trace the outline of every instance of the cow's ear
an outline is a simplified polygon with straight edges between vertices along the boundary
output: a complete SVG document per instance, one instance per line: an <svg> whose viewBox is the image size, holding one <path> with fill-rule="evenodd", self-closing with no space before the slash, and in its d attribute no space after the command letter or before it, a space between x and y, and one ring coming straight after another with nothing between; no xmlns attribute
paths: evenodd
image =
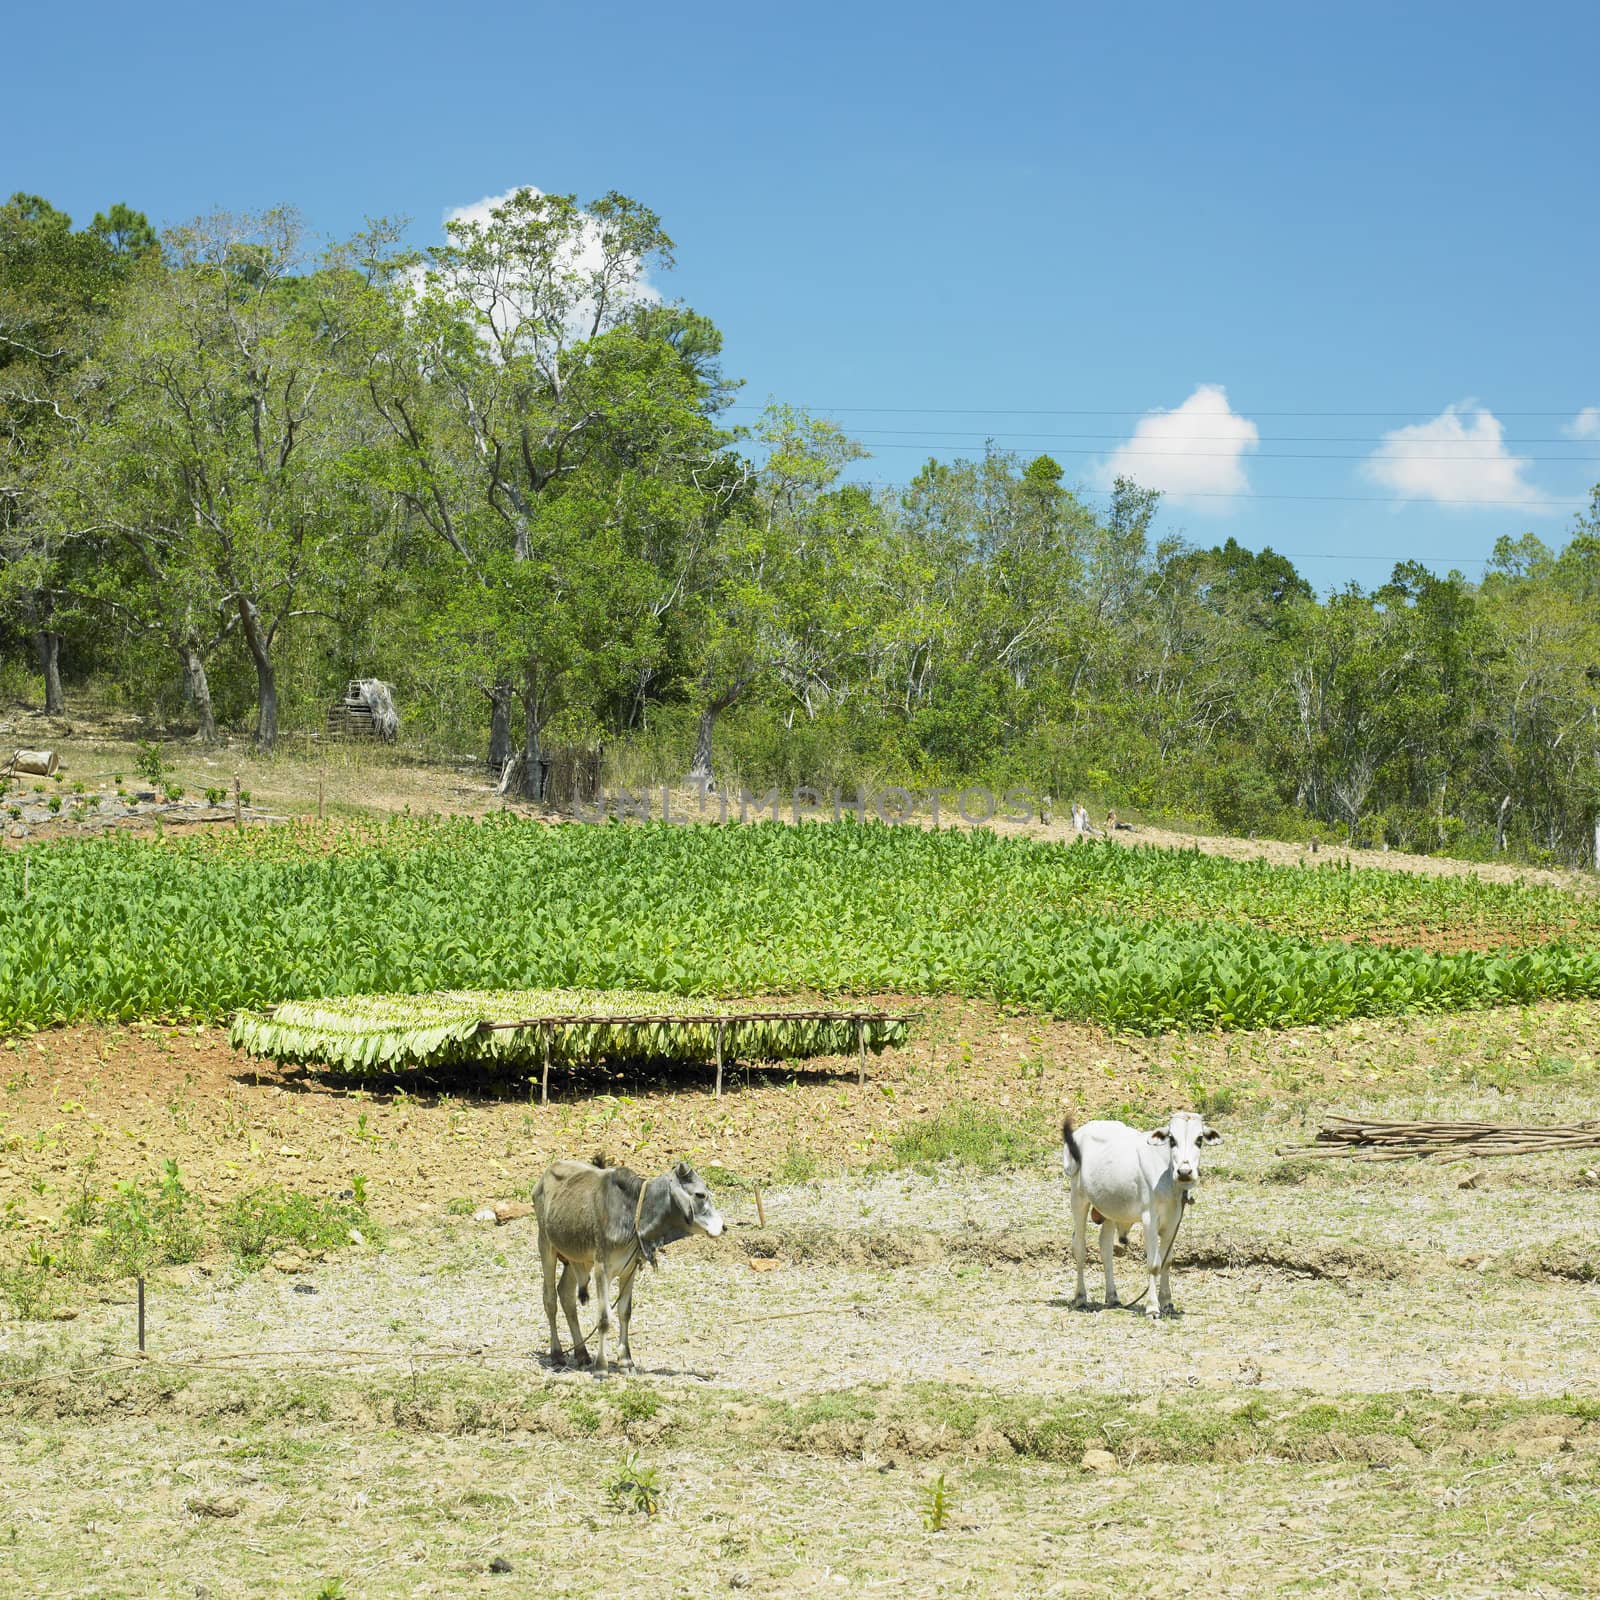
<svg viewBox="0 0 1600 1600"><path fill-rule="evenodd" d="M1152 1145L1169 1144L1173 1141L1168 1125L1162 1125L1150 1130L1148 1137Z"/></svg>
<svg viewBox="0 0 1600 1600"><path fill-rule="evenodd" d="M693 1178L693 1170L686 1162L680 1161L675 1166L674 1173L680 1183L686 1183Z"/></svg>
<svg viewBox="0 0 1600 1600"><path fill-rule="evenodd" d="M1222 1136L1216 1129L1207 1127L1201 1136L1201 1142L1216 1142L1221 1140Z"/></svg>
<svg viewBox="0 0 1600 1600"><path fill-rule="evenodd" d="M685 1224L692 1223L694 1214L694 1206L693 1201L685 1187L675 1179L670 1186L670 1193L674 1209Z"/></svg>

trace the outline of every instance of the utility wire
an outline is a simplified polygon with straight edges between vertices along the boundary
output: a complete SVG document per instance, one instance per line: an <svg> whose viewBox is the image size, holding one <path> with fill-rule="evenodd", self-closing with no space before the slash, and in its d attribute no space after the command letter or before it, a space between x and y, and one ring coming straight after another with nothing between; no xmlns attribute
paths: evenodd
<svg viewBox="0 0 1600 1600"><path fill-rule="evenodd" d="M1396 497L1324 494L1267 494L1247 489L1238 491L1163 490L1164 497L1180 500L1196 498L1218 498L1236 500L1336 502L1396 506L1419 504L1518 509L1531 512L1557 509L1563 502L1577 509L1583 509L1590 502L1583 496L1548 497L1536 506L1524 500L1489 500L1474 498L1442 498L1429 495ZM904 490L910 486L899 480L857 479L842 485ZM1079 488L1071 491L1077 498L1111 499L1114 491L1092 488Z"/></svg>
<svg viewBox="0 0 1600 1600"><path fill-rule="evenodd" d="M883 406L831 406L795 405L793 409L819 415L839 413L895 415L1145 417L1174 414L1170 411L1097 409ZM1373 411L1329 411L1251 410L1250 417L1380 419L1417 416L1431 417L1438 414L1430 407ZM1570 407L1557 410L1495 411L1494 417L1574 417L1582 408ZM733 402L729 409L765 412L769 407L753 402Z"/></svg>
<svg viewBox="0 0 1600 1600"><path fill-rule="evenodd" d="M1354 453L1260 452L1242 449L1224 452L1132 449L1122 447L1112 453L1124 458L1165 457L1260 461L1283 460L1368 460L1374 451ZM1409 453L1384 454L1383 460L1393 462L1449 462L1467 464L1504 461L1506 457L1499 455L1428 455ZM874 450L901 449L915 450L966 449L970 446L962 441L928 440L919 443L879 441L871 445ZM1546 463L1600 463L1600 456L1515 457L1516 461L1532 461ZM1106 452L1088 447L1074 447L1054 452L1063 455L1098 455Z"/></svg>
<svg viewBox="0 0 1600 1600"><path fill-rule="evenodd" d="M993 438L1008 438L1032 440L1088 440L1108 442L1125 442L1129 436L1124 430L1112 433L1049 433L1010 431L997 435L989 432L965 434L960 437L983 441ZM1387 441L1367 436L1332 435L1270 435L1258 442L1267 444L1290 443L1350 443L1378 446ZM1517 447L1552 444L1583 448L1589 444L1588 440L1566 436L1503 438L1500 445ZM865 428L852 431L858 436L923 438L929 436L927 429L897 429ZM1224 435L1187 435L1188 442L1238 443L1236 434ZM957 430L940 430L949 435ZM1476 441L1462 440L1464 446ZM1448 444L1454 441L1427 441Z"/></svg>

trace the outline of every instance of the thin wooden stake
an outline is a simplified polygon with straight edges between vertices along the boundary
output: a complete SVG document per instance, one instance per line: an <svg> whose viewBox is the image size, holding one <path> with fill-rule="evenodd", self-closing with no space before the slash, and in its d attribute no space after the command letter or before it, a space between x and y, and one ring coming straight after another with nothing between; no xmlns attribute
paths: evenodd
<svg viewBox="0 0 1600 1600"><path fill-rule="evenodd" d="M242 827L241 777L236 773L233 780L234 820L236 828Z"/></svg>
<svg viewBox="0 0 1600 1600"><path fill-rule="evenodd" d="M754 1192L759 1226L765 1229L766 1223L762 1195L760 1189L756 1188Z"/></svg>
<svg viewBox="0 0 1600 1600"><path fill-rule="evenodd" d="M548 1101L548 1084L550 1065L550 1029L548 1024L541 1029L543 1045L543 1067L541 1089L541 1105L546 1105Z"/></svg>
<svg viewBox="0 0 1600 1600"><path fill-rule="evenodd" d="M865 1081L866 1051L863 1019L858 1015L856 1019L856 1026L859 1062L858 1069L858 1087L864 1088Z"/></svg>
<svg viewBox="0 0 1600 1600"><path fill-rule="evenodd" d="M324 788L325 782L324 775L319 769L318 781L317 815L319 822L324 820Z"/></svg>
<svg viewBox="0 0 1600 1600"><path fill-rule="evenodd" d="M715 1096L720 1098L722 1094L724 1058L724 1024L719 1021L716 1027L716 1069Z"/></svg>
<svg viewBox="0 0 1600 1600"><path fill-rule="evenodd" d="M137 1281L137 1335L138 1349L142 1354L145 1350L146 1339L145 1332L145 1281L143 1277L139 1277Z"/></svg>

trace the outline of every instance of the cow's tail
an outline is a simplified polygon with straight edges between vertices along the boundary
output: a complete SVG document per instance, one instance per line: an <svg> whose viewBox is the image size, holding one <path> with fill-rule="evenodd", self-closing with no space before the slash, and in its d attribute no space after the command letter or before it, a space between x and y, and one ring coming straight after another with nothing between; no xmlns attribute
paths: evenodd
<svg viewBox="0 0 1600 1600"><path fill-rule="evenodd" d="M1063 1117L1062 1134L1064 1149L1064 1163L1069 1173L1082 1167L1082 1158L1081 1151L1074 1136L1073 1127L1069 1115Z"/></svg>

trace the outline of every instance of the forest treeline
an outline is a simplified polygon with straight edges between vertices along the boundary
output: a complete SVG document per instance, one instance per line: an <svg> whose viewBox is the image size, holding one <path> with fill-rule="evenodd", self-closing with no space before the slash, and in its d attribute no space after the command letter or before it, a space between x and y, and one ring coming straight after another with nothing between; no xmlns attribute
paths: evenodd
<svg viewBox="0 0 1600 1600"><path fill-rule="evenodd" d="M1480 583L1402 562L1383 585L1319 597L1281 554L1191 544L1162 530L1158 494L1123 480L1102 509L1073 494L1049 457L933 462L896 490L846 481L863 450L832 422L774 403L752 429L734 427L715 323L650 287L671 264L671 241L648 208L613 192L587 204L526 189L418 253L389 225L315 248L293 212L209 216L162 234L121 204L81 228L42 198L17 194L0 211L0 674L12 694L39 683L51 712L91 681L205 739L236 729L270 751L283 729L315 725L351 676L393 683L409 722L479 750L514 793L535 794L552 743L606 743L669 773L796 784L1014 782L1207 820L1230 830L1371 837L1405 848L1593 862L1600 801L1600 492L1559 551L1528 534L1501 539Z"/></svg>

